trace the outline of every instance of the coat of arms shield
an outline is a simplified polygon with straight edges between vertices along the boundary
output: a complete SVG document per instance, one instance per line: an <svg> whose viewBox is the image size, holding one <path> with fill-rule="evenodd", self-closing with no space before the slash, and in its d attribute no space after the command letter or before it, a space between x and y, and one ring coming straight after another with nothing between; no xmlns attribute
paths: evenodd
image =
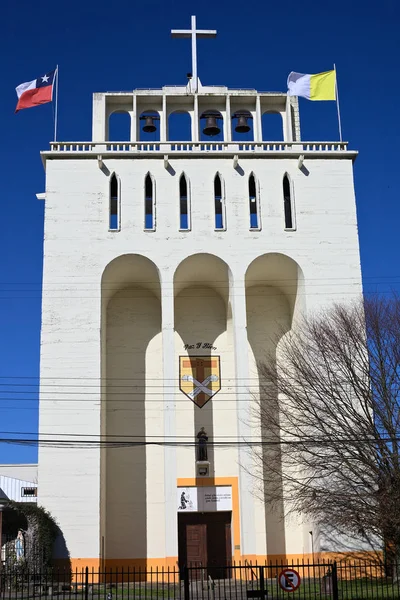
<svg viewBox="0 0 400 600"><path fill-rule="evenodd" d="M201 409L221 388L220 356L180 356L180 369L179 378L180 390Z"/></svg>

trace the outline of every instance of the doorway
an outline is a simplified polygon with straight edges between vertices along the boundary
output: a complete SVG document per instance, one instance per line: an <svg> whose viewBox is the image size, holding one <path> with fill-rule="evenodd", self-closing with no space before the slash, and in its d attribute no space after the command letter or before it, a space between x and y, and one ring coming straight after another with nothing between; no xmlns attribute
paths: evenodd
<svg viewBox="0 0 400 600"><path fill-rule="evenodd" d="M231 511L222 511L220 512L200 513L194 512L178 514L178 541L179 565L181 570L184 566L191 567L190 577L194 579L199 579L209 575L212 579L224 579L230 577L230 568L232 560L231 525Z"/></svg>

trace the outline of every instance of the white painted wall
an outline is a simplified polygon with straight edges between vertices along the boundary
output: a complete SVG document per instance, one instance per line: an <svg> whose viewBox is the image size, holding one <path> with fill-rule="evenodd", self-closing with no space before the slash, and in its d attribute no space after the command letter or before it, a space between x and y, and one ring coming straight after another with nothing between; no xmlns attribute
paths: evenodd
<svg viewBox="0 0 400 600"><path fill-rule="evenodd" d="M13 478L20 479L37 483L38 469L38 464L0 464L0 475Z"/></svg>
<svg viewBox="0 0 400 600"><path fill-rule="evenodd" d="M170 172L163 167L163 158L105 158L105 169L118 175L121 181L121 232L108 233L108 175L98 167L97 160L82 160L72 157L47 160L46 187L44 279L41 355L41 374L47 385L41 389L40 432L87 437L100 435L101 334L117 352L128 350L133 357L138 342L157 321L158 332L149 341L145 357L149 380L165 377L177 381L177 358L191 327L194 336L213 336L223 360L226 377L248 377L254 370L254 360L247 345L244 279L247 268L259 255L281 253L299 264L304 280L299 287L299 300L311 310L335 301L352 299L361 293L361 277L351 160L344 158L306 158L307 176L297 169L297 158L240 158L241 172L233 169L231 158L217 158L205 155L201 158L170 156ZM95 558L100 555L100 449L53 449L41 447L39 454L39 500L59 522L72 557ZM163 462L164 448L148 449L147 508L147 545L149 557L177 556L174 488L176 477L194 476L193 449L168 450L168 460ZM140 254L150 259L160 273L161 298L121 304L106 327L101 328L101 278L105 268L114 258L127 254ZM249 478L237 465L246 463L245 454L236 449L215 451L215 476L239 475L243 554L265 553L263 511L251 493ZM180 435L195 431L197 410L176 391L175 404L164 388L164 397L169 398L168 411L163 415L162 404L146 403L146 431ZM247 404L238 402L232 390L234 399L225 405L217 394L210 415L215 432L242 436L250 432L246 428ZM226 274L222 276L207 256L192 267L191 285L200 279L201 291L191 290L192 298L183 298L189 289L189 274L175 288L175 335L171 299L174 274L184 259L199 252L214 255L226 263ZM286 308L264 299L264 289L255 303L252 299L246 311L252 327L273 328L269 310L279 319L287 319ZM149 170L155 179L157 192L157 231L143 232L143 204L144 176ZM179 177L183 170L191 182L192 232L179 232ZM214 232L213 179L218 170L225 181L227 231ZM295 194L297 232L284 232L282 178L286 170L292 178ZM248 175L253 171L259 181L262 231L249 232ZM120 363L106 354L106 372L121 378L130 369L125 356ZM122 508L108 488L105 493L111 514L121 517L128 528L128 505ZM298 528L286 530L287 553L298 551ZM260 270L258 285L276 279L276 267L271 264ZM110 451L110 470L118 463L117 451ZM118 470L111 474L108 469L102 480L118 480ZM125 283L135 284L135 276L123 275ZM126 328L114 329L125 314ZM215 279L225 281L221 292ZM131 482L124 482L131 497ZM175 362L169 359L175 345ZM160 330L159 308L164 318ZM154 406L159 406L159 413L155 419ZM62 390L57 401L54 392ZM163 488L166 495L164 515ZM145 321L151 313L154 321Z"/></svg>

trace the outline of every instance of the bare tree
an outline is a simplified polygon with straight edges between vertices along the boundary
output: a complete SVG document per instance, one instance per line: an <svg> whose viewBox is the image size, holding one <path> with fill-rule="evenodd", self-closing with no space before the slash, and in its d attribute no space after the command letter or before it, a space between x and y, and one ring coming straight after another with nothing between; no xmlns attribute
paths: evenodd
<svg viewBox="0 0 400 600"><path fill-rule="evenodd" d="M398 558L400 554L400 469L399 452L400 430L400 298L395 296L388 298L372 298L349 306L337 304L323 314L305 319L279 341L276 355L267 357L263 363L258 365L260 378L260 396L257 402L257 412L261 419L263 446L251 448L258 468L258 475L263 481L266 502L284 505L286 511L301 512L321 527L327 537L348 542L353 547L388 548Z"/></svg>

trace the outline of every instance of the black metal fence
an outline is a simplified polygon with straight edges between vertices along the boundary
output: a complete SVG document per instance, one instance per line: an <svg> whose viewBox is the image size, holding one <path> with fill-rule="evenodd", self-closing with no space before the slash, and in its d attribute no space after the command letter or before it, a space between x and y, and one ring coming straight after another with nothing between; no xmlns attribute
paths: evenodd
<svg viewBox="0 0 400 600"><path fill-rule="evenodd" d="M290 598L306 600L324 599L329 600L371 600L400 599L400 581L397 575L398 569L394 566L386 567L376 562L352 562L332 562L283 564L271 563L260 565L247 563L218 567L204 567L198 564L180 569L154 569L146 570L137 568L92 570L87 568L82 570L50 569L38 572L30 570L22 563L9 568L5 564L0 569L0 600L42 599L56 596L63 600L266 600Z"/></svg>

